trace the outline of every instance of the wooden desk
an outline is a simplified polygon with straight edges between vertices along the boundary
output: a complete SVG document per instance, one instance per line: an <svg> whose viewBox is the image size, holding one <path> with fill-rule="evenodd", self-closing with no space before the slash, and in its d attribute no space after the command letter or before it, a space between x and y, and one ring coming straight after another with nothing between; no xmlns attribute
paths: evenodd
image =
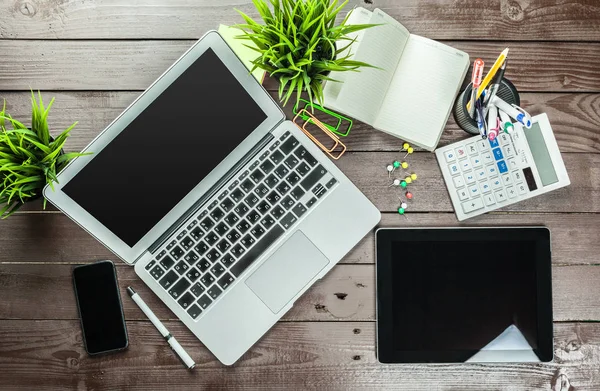
<svg viewBox="0 0 600 391"><path fill-rule="evenodd" d="M116 257L52 207L43 212L37 203L0 223L0 390L65 389L126 390L147 389L289 389L524 390L599 390L600 386L600 7L597 1L519 0L468 1L432 0L352 0L351 4L382 8L415 33L446 42L490 63L508 45L511 49L507 75L521 91L524 104L532 113L548 112L572 181L572 186L461 224L478 226L495 225L544 224L552 230L555 337L555 362L550 364L498 365L383 366L377 363L375 349L373 235L369 235L322 281L314 286L268 334L232 368L222 366L124 264L117 267L121 288L133 284L199 364L196 370L187 372L133 302L122 292L130 339L128 351L100 358L88 358L83 349L71 281L72 264ZM0 8L0 98L6 98L9 111L18 118L29 117L29 88L42 90L47 99L57 97L50 121L57 131L79 120L66 149L79 151L200 36L220 23L240 22L232 7L255 14L250 0L121 0L60 1L2 0ZM394 213L398 201L388 188L384 166L398 157L399 141L358 123L346 141L351 151L337 164L383 212L382 226L458 226L435 159L432 153L416 152L409 161L421 179L412 187L415 199L406 220ZM440 145L466 137L450 119Z"/></svg>

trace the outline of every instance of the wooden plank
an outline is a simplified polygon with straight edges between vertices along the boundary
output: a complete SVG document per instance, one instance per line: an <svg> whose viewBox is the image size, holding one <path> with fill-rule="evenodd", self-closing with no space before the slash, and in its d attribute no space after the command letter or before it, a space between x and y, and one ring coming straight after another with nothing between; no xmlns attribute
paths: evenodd
<svg viewBox="0 0 600 391"><path fill-rule="evenodd" d="M60 213L28 213L15 215L5 220L0 220L0 246L3 250L0 254L0 263L83 263L101 259L117 259L112 253L68 218ZM378 227L488 226L545 225L552 231L552 257L555 265L587 265L598 264L598 255L600 251L600 220L596 214L506 214L494 213L460 223L452 213L408 213L405 218L397 214L385 213ZM374 263L374 235L369 233L340 263L357 263L370 264Z"/></svg>
<svg viewBox="0 0 600 391"><path fill-rule="evenodd" d="M71 282L72 265L8 264L0 264L0 297L4 298L0 304L0 319L77 319L76 305ZM375 321L375 266L371 265L338 265L329 274L305 293L285 316L284 321ZM600 266L595 266L554 266L553 271L553 300L555 321L600 321L600 283ZM120 265L117 271L126 318L130 320L146 319L138 307L129 299L125 290L130 285L134 287L158 316L163 319L175 319L174 315L149 289L137 276L131 267Z"/></svg>
<svg viewBox="0 0 600 391"><path fill-rule="evenodd" d="M10 40L2 42L3 53L15 53L19 55L0 57L0 84L4 90L27 90L31 88L43 90L144 90L171 65L194 41L46 41ZM596 65L600 62L600 43L504 42L449 41L448 44L488 61L495 59L500 51L507 46L511 47L510 65L507 69L506 75L521 92L600 92L600 74Z"/></svg>
<svg viewBox="0 0 600 391"><path fill-rule="evenodd" d="M197 38L220 23L231 24L241 22L241 18L233 11L235 7L256 16L250 0L221 0L217 2L210 0L146 0L127 3L108 0L97 0L90 4L81 2L29 2L19 3L3 2L0 7L0 38L19 39L88 39L92 38L119 39L152 39ZM600 7L592 0L565 3L554 0L537 0L526 2L508 2L493 0L485 3L469 2L455 6L451 0L404 0L401 4L393 0L379 0L375 2L352 0L346 9L359 5L369 9L380 8L399 21L413 33L435 39L508 40L534 40L555 41L559 40L588 41L600 41Z"/></svg>
<svg viewBox="0 0 600 391"><path fill-rule="evenodd" d="M544 112L548 113L556 137L562 152L600 152L600 94L560 93L523 93L521 104L533 114ZM51 129L56 133L75 122L79 122L66 146L67 150L81 150L102 130L120 114L142 92L132 91L101 91L73 92L50 91L42 93L47 102L53 97L57 98L49 119ZM400 140L381 132L375 131L369 126L357 121L350 134L344 141L351 151L395 151L399 149ZM27 122L31 115L30 92L0 92L0 100L6 99L8 112L17 118ZM459 128L451 115L440 143L440 147L469 136ZM289 119L293 118L292 105L284 107Z"/></svg>
<svg viewBox="0 0 600 391"><path fill-rule="evenodd" d="M115 390L127 385L128 390L197 389L310 390L363 390L404 389L417 390L450 389L470 390L493 389L503 390L560 389L560 381L567 381L573 390L590 390L600 388L600 379L597 375L600 352L600 324L557 324L555 335L555 362L539 364L438 364L433 371L431 365L383 365L378 363L375 354L375 323L354 322L344 323L290 323L277 325L232 367L223 367L193 335L178 322L168 322L167 326L198 364L193 371L186 370L149 322L127 322L130 344L126 351L102 357L89 357L83 349L78 321L1 321L0 326L0 339L7 342L0 345L0 383L13 391L39 389L43 378L43 389L78 389Z"/></svg>

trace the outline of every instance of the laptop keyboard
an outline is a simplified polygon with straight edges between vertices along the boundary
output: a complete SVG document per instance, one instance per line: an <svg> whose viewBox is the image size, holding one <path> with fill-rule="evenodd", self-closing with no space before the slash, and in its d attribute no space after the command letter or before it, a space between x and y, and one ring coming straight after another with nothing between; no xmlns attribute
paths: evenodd
<svg viewBox="0 0 600 391"><path fill-rule="evenodd" d="M329 191L338 181L287 131L283 136L271 143L260 157L251 163L212 200L208 202L177 236L156 253L155 257L145 266L146 270L172 298L185 310L191 318L196 319L255 261Z"/></svg>

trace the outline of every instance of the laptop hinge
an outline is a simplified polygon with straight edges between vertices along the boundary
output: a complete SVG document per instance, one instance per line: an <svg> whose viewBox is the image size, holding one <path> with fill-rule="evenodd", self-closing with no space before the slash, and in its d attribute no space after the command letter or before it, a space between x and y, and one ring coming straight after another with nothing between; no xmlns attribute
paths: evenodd
<svg viewBox="0 0 600 391"><path fill-rule="evenodd" d="M159 248L192 216L230 180L253 158L271 141L272 141L274 137L273 133L269 133L258 143L225 175L217 182L185 213L162 235L148 249L149 252L153 253Z"/></svg>

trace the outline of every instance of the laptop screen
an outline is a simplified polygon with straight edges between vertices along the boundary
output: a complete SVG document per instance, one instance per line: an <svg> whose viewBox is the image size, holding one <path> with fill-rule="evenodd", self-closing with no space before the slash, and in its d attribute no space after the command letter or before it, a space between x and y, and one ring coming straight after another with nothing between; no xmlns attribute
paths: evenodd
<svg viewBox="0 0 600 391"><path fill-rule="evenodd" d="M200 57L110 143L87 164L63 189L66 194L128 245L132 247L193 189L230 153L267 118L267 114L261 109L219 58L212 49L208 50Z"/></svg>

